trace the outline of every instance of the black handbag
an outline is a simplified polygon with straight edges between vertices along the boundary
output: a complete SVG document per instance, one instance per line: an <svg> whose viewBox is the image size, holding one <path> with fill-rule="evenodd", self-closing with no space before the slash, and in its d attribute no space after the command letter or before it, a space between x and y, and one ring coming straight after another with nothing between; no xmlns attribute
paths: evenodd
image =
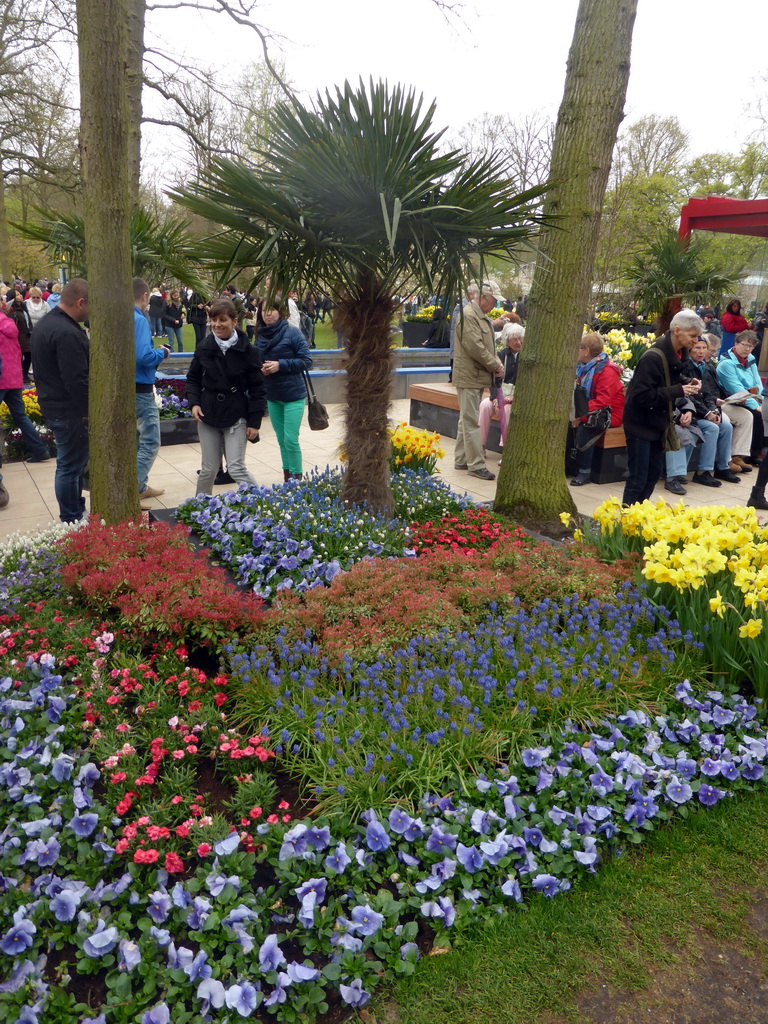
<svg viewBox="0 0 768 1024"><path fill-rule="evenodd" d="M612 407L602 407L588 413L584 424L587 428L598 431L604 432L611 426L612 412Z"/></svg>
<svg viewBox="0 0 768 1024"><path fill-rule="evenodd" d="M680 439L675 428L672 402L668 402L668 419L664 436L664 452L679 451L681 447ZM658 349L650 348L647 353L655 353L662 361L665 383L667 388L671 388L671 382L669 368L667 361L663 353Z"/></svg>
<svg viewBox="0 0 768 1024"><path fill-rule="evenodd" d="M573 396L574 402L574 418L579 420L586 416L589 411L588 404L589 402L587 390L582 385L577 383L574 387L574 392Z"/></svg>
<svg viewBox="0 0 768 1024"><path fill-rule="evenodd" d="M311 430L323 430L328 428L329 424L329 418L326 407L317 399L308 371L304 370L303 373L307 393L308 409L308 423Z"/></svg>

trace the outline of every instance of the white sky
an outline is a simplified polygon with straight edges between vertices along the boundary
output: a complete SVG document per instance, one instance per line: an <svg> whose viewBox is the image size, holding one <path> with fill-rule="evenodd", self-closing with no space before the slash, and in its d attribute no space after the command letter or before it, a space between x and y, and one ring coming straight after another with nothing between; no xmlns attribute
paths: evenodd
<svg viewBox="0 0 768 1024"><path fill-rule="evenodd" d="M285 58L287 71L298 90L308 97L320 88L371 76L414 86L428 100L437 99L436 126L456 127L483 113L519 115L541 109L555 117L562 94L566 62L578 4L576 0L476 0L462 4L459 14L446 18L430 0L275 0L259 7L259 23L274 35L273 46ZM768 94L768 85L757 81L763 67L768 68L761 43L768 37L768 1L756 0L639 0L624 125L646 114L676 115L691 138L691 155L738 150L759 126L755 116L758 96ZM148 44L157 32L168 47L236 78L238 63L261 57L258 37L221 16L183 10L149 15ZM149 162L162 169L162 152L180 140L150 132ZM161 169L157 184L167 185Z"/></svg>

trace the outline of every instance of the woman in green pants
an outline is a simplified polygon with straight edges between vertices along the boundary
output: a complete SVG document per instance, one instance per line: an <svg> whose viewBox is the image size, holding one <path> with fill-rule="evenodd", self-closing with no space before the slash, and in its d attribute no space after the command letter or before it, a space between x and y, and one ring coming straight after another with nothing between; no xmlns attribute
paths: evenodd
<svg viewBox="0 0 768 1024"><path fill-rule="evenodd" d="M299 442L299 431L306 403L306 388L302 372L311 368L312 360L302 332L288 323L286 309L278 299L272 302L263 301L258 304L256 320L257 342L262 361L262 372L264 376L269 417L275 431L280 448L284 477L286 481L292 478L300 479L302 475L302 457Z"/></svg>

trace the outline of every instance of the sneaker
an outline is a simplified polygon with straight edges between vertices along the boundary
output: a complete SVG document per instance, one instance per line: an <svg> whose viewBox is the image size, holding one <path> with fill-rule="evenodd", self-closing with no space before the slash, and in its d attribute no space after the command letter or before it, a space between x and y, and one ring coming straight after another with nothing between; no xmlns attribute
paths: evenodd
<svg viewBox="0 0 768 1024"><path fill-rule="evenodd" d="M31 456L24 461L27 463L42 463L50 460L51 456L46 452L45 454L41 455L35 455Z"/></svg>
<svg viewBox="0 0 768 1024"><path fill-rule="evenodd" d="M727 469L717 469L714 471L714 475L717 479L732 483L736 483L740 482L740 474L734 472L729 468Z"/></svg>
<svg viewBox="0 0 768 1024"><path fill-rule="evenodd" d="M164 488L154 488L148 485L145 490L139 493L139 497L141 501L151 498L158 497L164 493Z"/></svg>
<svg viewBox="0 0 768 1024"><path fill-rule="evenodd" d="M468 466L467 464L463 464L461 465L454 465L454 470L464 471L468 470Z"/></svg>
<svg viewBox="0 0 768 1024"><path fill-rule="evenodd" d="M714 477L711 471L704 471L702 472L695 472L693 475L693 481L694 483L710 487L717 487L722 486L722 482Z"/></svg>
<svg viewBox="0 0 768 1024"><path fill-rule="evenodd" d="M575 478L570 481L570 486L582 486L589 483L591 478L589 474L578 474Z"/></svg>
<svg viewBox="0 0 768 1024"><path fill-rule="evenodd" d="M480 479L490 481L496 478L495 474L490 471L484 467L477 470L469 471L469 475Z"/></svg>
<svg viewBox="0 0 768 1024"><path fill-rule="evenodd" d="M228 470L220 469L214 480L214 485L221 485L235 483L234 478L229 474Z"/></svg>
<svg viewBox="0 0 768 1024"><path fill-rule="evenodd" d="M9 503L9 493L3 484L0 481L0 509L7 507Z"/></svg>
<svg viewBox="0 0 768 1024"><path fill-rule="evenodd" d="M680 478L676 477L668 477L665 482L664 488L677 495L686 495L687 491L680 481Z"/></svg>

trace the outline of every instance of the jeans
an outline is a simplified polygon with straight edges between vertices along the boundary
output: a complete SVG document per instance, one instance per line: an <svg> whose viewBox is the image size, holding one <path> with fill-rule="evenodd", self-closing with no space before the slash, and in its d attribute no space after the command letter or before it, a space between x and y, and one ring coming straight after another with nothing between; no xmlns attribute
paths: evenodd
<svg viewBox="0 0 768 1024"><path fill-rule="evenodd" d="M82 519L85 511L85 501L83 494L84 471L89 459L88 418L53 420L48 423L54 434L57 450L57 456L55 478L55 493L59 505L60 519L64 522L75 522Z"/></svg>
<svg viewBox="0 0 768 1024"><path fill-rule="evenodd" d="M302 474L302 455L299 443L299 431L306 403L305 399L288 402L279 402L267 401L269 417L276 434L280 450L283 470L293 474Z"/></svg>
<svg viewBox="0 0 768 1024"><path fill-rule="evenodd" d="M698 467L699 472L712 471L715 467L719 470L727 470L730 461L733 427L728 419L722 418L719 424L706 419L697 419L697 425L704 435L704 440L700 451Z"/></svg>
<svg viewBox="0 0 768 1024"><path fill-rule="evenodd" d="M137 468L139 493L143 493L147 489L149 474L160 447L160 425L159 412L153 393L142 394L136 393L137 460Z"/></svg>
<svg viewBox="0 0 768 1024"><path fill-rule="evenodd" d="M165 333L168 340L171 351L173 351L174 337L177 343L177 352L183 352L182 327L175 327L165 324Z"/></svg>
<svg viewBox="0 0 768 1024"><path fill-rule="evenodd" d="M591 474L595 445L590 446L576 453L577 475L582 476L587 476ZM601 436L604 431L591 428L580 422L574 433L574 447L577 449L583 446L596 435Z"/></svg>
<svg viewBox="0 0 768 1024"><path fill-rule="evenodd" d="M163 326L163 322L161 317L151 316L149 318L152 335L155 337L162 337L164 333Z"/></svg>
<svg viewBox="0 0 768 1024"><path fill-rule="evenodd" d="M211 427L198 420L198 434L201 447L202 464L197 483L196 494L212 494L214 481L221 464L221 455L226 455L227 470L235 481L255 485L256 481L245 466L246 430L246 419L240 419L234 426L222 428Z"/></svg>
<svg viewBox="0 0 768 1024"><path fill-rule="evenodd" d="M15 425L20 430L30 455L34 457L43 457L49 454L35 426L25 412L21 389L0 389L0 403L5 402Z"/></svg>
<svg viewBox="0 0 768 1024"><path fill-rule="evenodd" d="M694 445L682 445L680 449L676 451L668 451L665 453L666 473L667 480L677 477L684 477L687 475L689 462L694 449ZM699 467L701 471L701 463Z"/></svg>
<svg viewBox="0 0 768 1024"><path fill-rule="evenodd" d="M622 502L626 506L647 500L651 495L660 475L664 455L661 437L650 441L630 434L625 429L629 475L625 485Z"/></svg>

